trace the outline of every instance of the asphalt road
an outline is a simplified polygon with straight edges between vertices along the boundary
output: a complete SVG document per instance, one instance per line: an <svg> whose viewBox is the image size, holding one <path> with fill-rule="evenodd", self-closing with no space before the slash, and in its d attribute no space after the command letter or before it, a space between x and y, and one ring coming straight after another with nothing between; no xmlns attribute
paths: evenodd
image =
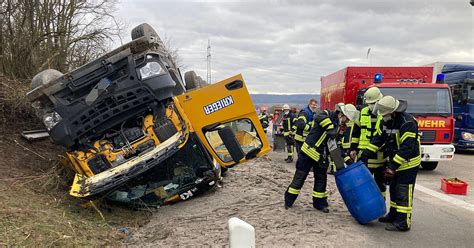
<svg viewBox="0 0 474 248"><path fill-rule="evenodd" d="M434 171L430 171L420 170L417 177L417 181L415 186L412 221L412 227L410 231L405 233L398 233L389 232L384 230L385 224L376 222L371 223L365 226L358 225L354 225L354 232L357 232L364 236L368 237L368 242L362 244L358 243L351 244L349 239L347 243L354 247L396 247L400 248L417 247L474 247L474 151L456 153L454 159L450 161L440 162ZM445 194L441 189L441 183L440 179L444 177L447 178L452 177L456 177L469 183L468 191L467 195L461 195ZM270 132L267 136L271 145L273 142ZM280 157L286 157L284 153L272 153ZM330 176L327 183L334 183L334 179ZM290 169L294 168L292 163Z"/></svg>
<svg viewBox="0 0 474 248"><path fill-rule="evenodd" d="M440 163L434 171L425 171L421 170L418 175L417 182L415 187L412 223L412 228L410 232L404 233L393 233L385 231L383 223L372 223L367 226L356 226L355 229L369 236L371 240L366 246L375 247L474 247L474 190L472 186L468 189L468 193L466 196L446 194L440 190L440 177L458 177L471 184L474 184L474 153L465 153L463 154L456 154L452 161Z"/></svg>
<svg viewBox="0 0 474 248"><path fill-rule="evenodd" d="M362 236L366 237L366 242L362 243L355 243L348 239L346 243L352 247L395 247L399 248L420 247L474 247L474 152L464 152L462 153L456 153L455 157L452 161L440 162L437 168L433 171L420 170L418 174L417 181L415 186L412 221L412 227L411 231L403 233L397 232L395 233L384 230L385 224L377 222L374 222L364 226L358 224L354 221L353 233L358 233ZM440 189L441 185L440 178L457 177L469 183L468 191L467 195L460 195L446 194ZM273 156L284 158L286 153L275 153L274 151ZM334 183L333 177L328 177L328 183ZM294 164L289 164L289 168L293 169ZM272 144L271 136L269 140Z"/></svg>

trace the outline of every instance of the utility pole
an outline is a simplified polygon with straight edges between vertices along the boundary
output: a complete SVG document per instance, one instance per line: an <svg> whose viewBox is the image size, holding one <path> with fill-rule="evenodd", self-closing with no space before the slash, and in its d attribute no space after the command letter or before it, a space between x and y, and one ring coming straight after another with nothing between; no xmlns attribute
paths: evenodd
<svg viewBox="0 0 474 248"><path fill-rule="evenodd" d="M211 84L211 50L210 39L208 39L207 56L207 83L210 84Z"/></svg>

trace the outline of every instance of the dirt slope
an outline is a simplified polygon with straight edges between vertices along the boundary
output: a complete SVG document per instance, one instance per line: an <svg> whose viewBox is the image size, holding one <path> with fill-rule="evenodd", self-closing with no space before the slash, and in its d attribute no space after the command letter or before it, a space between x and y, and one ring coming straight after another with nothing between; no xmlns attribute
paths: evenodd
<svg viewBox="0 0 474 248"><path fill-rule="evenodd" d="M99 205L100 210L104 217L105 221L95 209L82 207L83 202L68 196L69 185L71 177L70 171L57 164L58 155L64 155L64 149L53 144L48 140L30 143L22 139L20 135L21 131L34 129L43 126L34 114L30 105L25 99L25 94L29 89L26 83L8 79L0 75L0 223L0 247L9 246L80 246L123 245L131 233L146 222L149 212L143 211L136 211L115 206Z"/></svg>

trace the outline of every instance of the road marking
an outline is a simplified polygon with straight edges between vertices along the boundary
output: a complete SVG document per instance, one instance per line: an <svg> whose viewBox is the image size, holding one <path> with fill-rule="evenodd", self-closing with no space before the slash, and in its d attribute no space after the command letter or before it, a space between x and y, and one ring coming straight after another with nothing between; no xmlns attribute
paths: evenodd
<svg viewBox="0 0 474 248"><path fill-rule="evenodd" d="M457 206L465 209L474 212L474 205L450 196L440 193L425 187L418 184L416 184L415 189L444 201L448 202Z"/></svg>

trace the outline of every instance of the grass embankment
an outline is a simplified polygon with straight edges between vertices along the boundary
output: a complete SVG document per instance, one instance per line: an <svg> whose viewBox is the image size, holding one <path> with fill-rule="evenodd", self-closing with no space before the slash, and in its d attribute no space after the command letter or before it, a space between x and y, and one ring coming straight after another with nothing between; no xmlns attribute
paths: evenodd
<svg viewBox="0 0 474 248"><path fill-rule="evenodd" d="M0 246L86 246L118 245L126 243L136 229L146 223L151 213L144 211L137 211L103 203L97 203L93 206L88 202L73 198L68 195L69 186L72 179L72 172L60 163L61 157L64 153L64 149L46 140L31 143L22 139L20 134L22 130L29 130L42 127L31 106L25 99L25 95L29 88L26 83L8 79L0 75L0 152L1 156L0 161Z"/></svg>

